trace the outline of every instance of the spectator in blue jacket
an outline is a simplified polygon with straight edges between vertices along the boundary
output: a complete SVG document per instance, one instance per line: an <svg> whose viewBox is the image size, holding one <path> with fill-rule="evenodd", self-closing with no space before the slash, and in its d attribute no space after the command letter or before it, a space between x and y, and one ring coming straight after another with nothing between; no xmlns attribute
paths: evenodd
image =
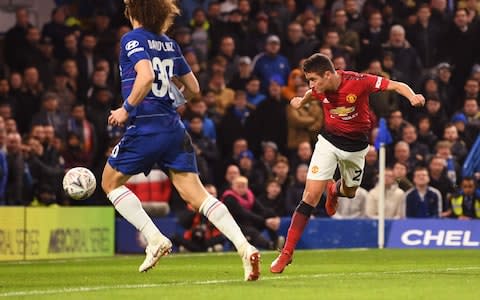
<svg viewBox="0 0 480 300"><path fill-rule="evenodd" d="M430 181L427 168L423 167L417 167L414 172L413 179L415 186L406 193L406 218L439 218L442 211L442 197L439 191L429 185L429 181Z"/></svg>
<svg viewBox="0 0 480 300"><path fill-rule="evenodd" d="M280 78L280 85L283 86L286 84L288 76L290 72L290 66L287 58L279 53L281 44L278 36L274 35L270 35L266 40L265 51L261 53L254 58L254 63L253 74L259 78L261 82L261 91L266 94L271 80L275 76Z"/></svg>

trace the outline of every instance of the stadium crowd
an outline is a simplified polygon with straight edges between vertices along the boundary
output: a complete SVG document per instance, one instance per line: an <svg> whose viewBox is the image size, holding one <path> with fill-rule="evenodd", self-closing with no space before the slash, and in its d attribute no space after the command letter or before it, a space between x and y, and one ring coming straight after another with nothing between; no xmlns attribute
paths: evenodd
<svg viewBox="0 0 480 300"><path fill-rule="evenodd" d="M385 214L387 218L480 218L479 170L466 177L462 175L462 167L470 151L479 156L480 149L471 150L480 130L480 3L474 0L461 1L289 0L224 0L180 0L182 12L169 34L178 42L188 63L199 80L202 92L179 110L192 139L202 181L223 200L243 229L256 238L259 247L272 249L278 246L279 217L290 216L301 199L312 149L322 125L320 103L312 103L296 111L288 104L293 96L301 96L309 89L301 69L301 60L318 51L332 58L336 68L369 73L408 83L425 96L427 105L420 110L411 108L407 100L392 92L377 93L370 98L372 126L371 143L376 139L378 118L386 118L394 142L387 147L386 196ZM61 181L65 171L74 166L84 166L93 170L99 183L102 169L112 148L122 136L123 128L108 126L107 120L111 110L122 103L118 70L119 41L122 35L130 30L123 16L123 1L71 1L57 1L49 22L40 27L30 23L29 12L25 7L16 9L16 21L3 37L3 62L0 66L0 205L109 205L100 187L87 201L70 201L62 191ZM372 145L367 156L362 184L354 199L342 198L335 218L376 218L378 214L378 153ZM201 218L182 204L171 185L161 185L168 193L148 193L148 197L160 197L188 229L203 223ZM314 215L318 217L327 217L321 202ZM257 233L268 228L271 242ZM151 203L159 199L141 199Z"/></svg>

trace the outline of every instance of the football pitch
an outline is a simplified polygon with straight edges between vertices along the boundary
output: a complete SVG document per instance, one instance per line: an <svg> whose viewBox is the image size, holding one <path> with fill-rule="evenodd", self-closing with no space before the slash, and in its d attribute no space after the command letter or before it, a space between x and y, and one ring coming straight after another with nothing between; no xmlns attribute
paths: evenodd
<svg viewBox="0 0 480 300"><path fill-rule="evenodd" d="M147 273L138 274L137 269L144 256L119 256L103 258L0 263L0 299L173 299L177 300L212 299L240 299L245 300L268 299L282 300L299 299L480 299L480 250L395 250L323 250L297 251L293 263L281 274L270 274L269 265L278 253L262 252L262 279L257 282L244 282L241 261L235 253L207 254L173 254L161 259L157 267Z"/></svg>

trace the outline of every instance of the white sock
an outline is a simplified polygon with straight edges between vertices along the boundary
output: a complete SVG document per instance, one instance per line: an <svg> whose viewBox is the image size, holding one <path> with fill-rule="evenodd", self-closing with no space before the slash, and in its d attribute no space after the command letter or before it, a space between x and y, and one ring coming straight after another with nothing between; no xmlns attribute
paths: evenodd
<svg viewBox="0 0 480 300"><path fill-rule="evenodd" d="M141 203L137 196L126 187L123 185L111 191L107 196L113 204L115 208L123 217L140 231L143 233L149 244L158 242L163 236L142 207Z"/></svg>
<svg viewBox="0 0 480 300"><path fill-rule="evenodd" d="M243 252L245 251L247 245L249 244L238 225L235 221L225 205L221 202L216 199L212 196L209 196L201 205L199 211L208 218L209 221L219 230L233 243L237 250L239 254L243 256Z"/></svg>

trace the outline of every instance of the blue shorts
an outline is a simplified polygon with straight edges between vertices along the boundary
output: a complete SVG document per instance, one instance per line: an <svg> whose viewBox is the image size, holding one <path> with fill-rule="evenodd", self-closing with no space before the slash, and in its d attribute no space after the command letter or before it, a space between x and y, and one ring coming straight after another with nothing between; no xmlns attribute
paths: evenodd
<svg viewBox="0 0 480 300"><path fill-rule="evenodd" d="M115 169L124 174L131 175L142 173L146 175L151 171L152 167L156 164L168 174L169 169L186 172L191 172L198 173L196 159L190 136L184 128L180 127L172 132L164 132L156 134L146 135L132 135L126 134L114 148L107 162Z"/></svg>

